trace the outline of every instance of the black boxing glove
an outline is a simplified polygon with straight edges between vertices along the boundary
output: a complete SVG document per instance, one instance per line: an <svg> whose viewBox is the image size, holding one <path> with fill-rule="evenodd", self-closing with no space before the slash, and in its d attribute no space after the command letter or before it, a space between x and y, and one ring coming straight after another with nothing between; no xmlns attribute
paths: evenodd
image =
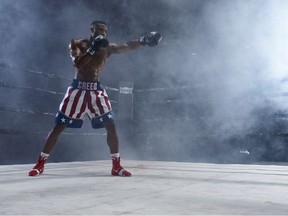
<svg viewBox="0 0 288 216"><path fill-rule="evenodd" d="M158 43L162 40L162 36L157 32L151 32L146 35L139 38L139 43L143 46L148 45L149 47L153 47L157 45L158 45Z"/></svg>
<svg viewBox="0 0 288 216"><path fill-rule="evenodd" d="M104 48L108 46L109 45L109 41L108 40L103 37L105 36L100 35L98 36L92 41L91 45L88 49L87 52L91 55L92 55L98 50L101 48Z"/></svg>

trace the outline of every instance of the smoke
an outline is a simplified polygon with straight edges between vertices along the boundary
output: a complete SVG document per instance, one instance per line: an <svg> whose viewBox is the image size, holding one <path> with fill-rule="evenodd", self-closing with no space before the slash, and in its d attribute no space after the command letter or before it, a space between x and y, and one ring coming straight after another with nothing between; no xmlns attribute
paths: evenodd
<svg viewBox="0 0 288 216"><path fill-rule="evenodd" d="M150 31L158 31L164 36L159 46L152 48L146 47L124 54L111 56L108 60L101 77L101 82L105 85L117 88L119 81L134 82L134 139L130 134L126 137L121 135L124 151L131 153L131 158L138 154L144 159L187 161L231 161L238 158L243 159L239 152L243 147L252 151L250 156L258 159L267 154L267 145L271 140L269 136L259 140L252 135L264 128L266 132L284 125L273 120L261 117L280 112L285 112L287 106L281 94L287 91L287 56L286 52L288 28L286 24L288 3L284 0L234 0L191 0L116 0L106 1L82 0L52 0L48 1L30 0L2 0L0 4L1 50L1 65L12 65L15 69L1 74L1 78L28 86L60 92L65 91L69 81L29 75L16 68L31 69L73 78L74 72L68 50L68 44L72 38L87 38L90 34L89 24L94 20L102 20L108 23L108 40L119 43L138 38ZM25 92L15 93L9 92L0 99L6 102L11 97L15 98L13 105L43 111L56 112L62 98ZM58 147L58 155L66 154L65 158L76 157L75 152L82 152L78 158L93 158L93 152L98 152L99 159L108 147L99 145L82 147L79 143L97 143L94 136L74 139L63 136L59 141L64 148ZM47 131L53 124L53 118L41 125ZM277 139L275 149L282 149L284 143ZM94 132L88 125L82 129L87 132ZM24 129L28 124L22 124L17 126ZM105 142L101 136L99 142ZM32 130L39 129L38 123L36 127ZM22 116L18 122L24 121ZM64 143L74 143L68 146ZM272 143L269 149L273 149Z"/></svg>
<svg viewBox="0 0 288 216"><path fill-rule="evenodd" d="M161 108L161 117L168 118L174 117L176 121L161 124L161 132L156 131L162 135L162 139L157 139L154 144L162 147L162 152L175 152L170 158L175 159L175 154L181 149L176 159L190 158L198 160L235 161L243 156L234 154L243 148L251 148L256 151L250 156L258 160L263 152L272 150L263 142L274 142L272 138L264 140L261 138L252 140L251 136L265 127L267 132L275 130L277 126L271 123L272 119L258 120L262 116L272 114L288 107L277 97L286 89L284 81L287 73L287 55L284 50L287 45L287 26L285 22L287 18L287 3L283 1L224 1L180 1L176 3L172 1L164 1L174 11L167 9L170 14L166 17L170 25L169 32L165 31L163 42L159 47L156 57L157 64L152 64L157 75L150 85L155 86L160 84L166 86L191 86L191 88L168 91L150 95L150 99L154 101L164 100L180 101L177 108L172 107L176 104L169 104L170 108ZM145 113L149 113L150 109L156 109L153 105L146 108ZM166 150L177 146L178 151ZM177 124L177 119L188 119ZM155 136L155 127L149 131ZM190 137L183 141L186 136ZM155 155L154 159L159 156Z"/></svg>

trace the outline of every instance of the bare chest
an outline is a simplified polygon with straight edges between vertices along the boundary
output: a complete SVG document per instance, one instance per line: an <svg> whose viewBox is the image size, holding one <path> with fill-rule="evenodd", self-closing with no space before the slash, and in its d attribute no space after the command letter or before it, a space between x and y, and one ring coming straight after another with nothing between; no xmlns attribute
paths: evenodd
<svg viewBox="0 0 288 216"><path fill-rule="evenodd" d="M108 55L108 51L107 48L100 48L100 49L96 51L91 60L89 63L89 66L96 67L97 69L101 69L105 64ZM79 47L81 54L85 54L90 46L90 44L88 40L83 40L79 45Z"/></svg>

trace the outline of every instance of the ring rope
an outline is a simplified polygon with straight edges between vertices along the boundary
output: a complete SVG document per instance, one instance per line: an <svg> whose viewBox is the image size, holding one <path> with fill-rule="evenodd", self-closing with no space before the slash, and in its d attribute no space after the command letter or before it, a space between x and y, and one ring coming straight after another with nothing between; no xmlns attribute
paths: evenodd
<svg viewBox="0 0 288 216"><path fill-rule="evenodd" d="M0 134L13 135L19 135L36 134L46 134L49 132L45 131L27 131L11 129L6 129L0 128ZM108 134L104 133L98 133L94 132L88 133L75 132L77 133L62 132L63 135L76 136L82 135L83 136L96 136L94 135L101 136L105 136Z"/></svg>
<svg viewBox="0 0 288 216"><path fill-rule="evenodd" d="M65 77L66 76L58 75L56 74L43 72L29 69L26 69L15 67L11 64L12 65L8 65L4 63L0 63L0 67L10 70L15 71L23 71L27 73L32 73L38 75L47 77L53 79L63 79L71 82L73 79ZM117 88L110 87L108 86L103 86L106 90L115 91L117 91L118 93L119 89ZM23 85L23 88L30 88L28 87L24 87ZM56 93L52 91L50 91L53 93ZM49 90L45 90L43 91L47 91ZM2 72L1 69L0 72ZM43 89L38 89L41 90Z"/></svg>
<svg viewBox="0 0 288 216"><path fill-rule="evenodd" d="M7 63L0 62L0 67L7 69L11 71L22 71L26 73L31 73L36 75L43 76L53 79L61 79L66 80L71 82L73 79L63 76L55 74L47 73L39 71L28 69L18 68L11 65L5 64ZM0 87L6 88L21 89L40 92L56 95L65 95L65 93L64 92L60 92L52 91L45 89L31 87L18 84L11 83L3 81L0 81ZM5 106L0 106L0 111L17 112L22 113L35 114L42 115L55 116L55 114L50 112L44 112L32 110L28 108L29 109L21 108L17 108ZM14 129L0 128L0 134L16 135L35 134L47 134L47 131L27 131ZM89 133L85 132L81 133L82 132L75 133L63 132L62 134L66 135L75 136L73 135L93 136L97 135L106 136L106 133L101 133L93 132ZM118 92L118 88L108 87L109 86L105 86L103 87L107 90L114 91ZM109 99L111 103L117 103L118 101ZM0 73L4 73L4 71L0 69Z"/></svg>

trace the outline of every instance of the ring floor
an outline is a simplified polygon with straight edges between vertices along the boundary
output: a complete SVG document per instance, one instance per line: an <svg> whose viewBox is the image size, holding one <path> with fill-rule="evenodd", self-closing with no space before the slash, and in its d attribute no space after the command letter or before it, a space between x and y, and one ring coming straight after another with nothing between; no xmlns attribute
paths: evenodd
<svg viewBox="0 0 288 216"><path fill-rule="evenodd" d="M118 177L110 175L111 163L109 159L103 161L48 163L43 174L36 177L29 177L27 173L33 165L0 165L0 215L288 215L288 169L287 164L274 165L264 164L253 165L235 164L185 163L179 162L172 162L124 160L122 164L125 168L133 173L133 177Z"/></svg>

